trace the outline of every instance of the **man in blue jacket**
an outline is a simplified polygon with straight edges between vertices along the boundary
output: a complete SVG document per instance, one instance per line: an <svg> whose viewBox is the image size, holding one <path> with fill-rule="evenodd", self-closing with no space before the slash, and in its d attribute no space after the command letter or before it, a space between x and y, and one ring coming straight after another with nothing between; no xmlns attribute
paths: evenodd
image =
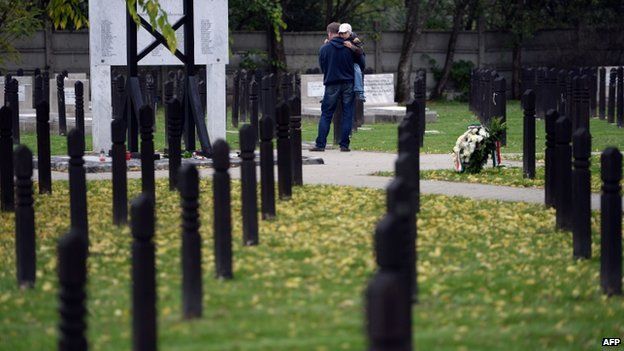
<svg viewBox="0 0 624 351"><path fill-rule="evenodd" d="M319 57L319 63L324 76L325 91L321 107L321 117L319 123L316 145L311 151L324 151L333 115L337 107L338 101L342 101L342 112L340 150L346 152L350 151L349 147L354 111L354 93L353 89L354 79L354 63L359 63L363 69L365 65L364 55L356 56L353 51L344 45L344 40L338 35L340 24L334 22L327 26L328 41L320 48Z"/></svg>

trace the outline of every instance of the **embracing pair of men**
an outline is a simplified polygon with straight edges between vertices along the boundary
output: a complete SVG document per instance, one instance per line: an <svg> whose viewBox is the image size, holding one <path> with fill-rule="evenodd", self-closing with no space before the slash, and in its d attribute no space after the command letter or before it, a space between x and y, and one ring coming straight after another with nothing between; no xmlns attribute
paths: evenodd
<svg viewBox="0 0 624 351"><path fill-rule="evenodd" d="M360 40L353 34L351 26L346 23L341 24L333 22L327 26L327 38L319 53L319 63L324 76L325 90L321 106L321 117L319 122L316 146L309 151L324 151L333 115L340 100L342 104L342 114L340 140L340 151L349 152L350 136L353 121L355 97L364 100L363 81L362 73L365 67L365 57Z"/></svg>

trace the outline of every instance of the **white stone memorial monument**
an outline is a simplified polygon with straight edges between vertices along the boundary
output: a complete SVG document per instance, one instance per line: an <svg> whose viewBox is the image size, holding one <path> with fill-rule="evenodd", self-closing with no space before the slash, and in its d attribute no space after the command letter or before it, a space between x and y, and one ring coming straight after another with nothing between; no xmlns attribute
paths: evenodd
<svg viewBox="0 0 624 351"><path fill-rule="evenodd" d="M90 68L93 120L93 150L109 150L111 143L111 135L110 128L112 116L111 66L127 66L126 43L126 0L111 0L109 1L89 1L90 39ZM195 56L196 65L206 65L207 128L211 143L220 138L225 139L226 121L226 83L225 66L228 62L228 0L195 0L194 5L194 22ZM140 61L138 65L184 65L166 47L160 46ZM172 25L183 17L183 0L159 0L161 7L168 15L168 20ZM138 48L139 52L155 41L151 34L139 25L138 36ZM183 25L176 32L178 40L177 47L184 54ZM139 13L143 18L148 19L148 15Z"/></svg>

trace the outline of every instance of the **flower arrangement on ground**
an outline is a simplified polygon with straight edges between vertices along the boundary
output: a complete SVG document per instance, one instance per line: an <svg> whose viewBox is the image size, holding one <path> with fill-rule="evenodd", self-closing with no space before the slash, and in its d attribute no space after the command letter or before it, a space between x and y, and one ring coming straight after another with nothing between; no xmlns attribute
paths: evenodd
<svg viewBox="0 0 624 351"><path fill-rule="evenodd" d="M480 125L473 125L469 126L467 131L458 138L453 149L453 156L455 169L457 172L480 173L491 155L494 167L499 166L501 161L500 152L501 142L506 126L504 122L500 119L493 119L487 127Z"/></svg>

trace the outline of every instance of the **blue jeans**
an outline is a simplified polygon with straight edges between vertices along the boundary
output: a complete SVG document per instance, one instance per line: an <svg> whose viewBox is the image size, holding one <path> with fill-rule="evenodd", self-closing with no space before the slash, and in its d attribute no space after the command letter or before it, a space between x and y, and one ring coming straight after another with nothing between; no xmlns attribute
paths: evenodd
<svg viewBox="0 0 624 351"><path fill-rule="evenodd" d="M330 129L331 122L339 100L340 99L342 103L341 138L339 143L341 147L349 147L354 110L354 100L353 83L340 83L342 84L326 85L321 107L321 117L319 122L318 135L316 141L316 147L325 148L328 134Z"/></svg>
<svg viewBox="0 0 624 351"><path fill-rule="evenodd" d="M360 67L358 64L354 64L354 85L353 89L356 94L364 94L364 88L363 75Z"/></svg>

